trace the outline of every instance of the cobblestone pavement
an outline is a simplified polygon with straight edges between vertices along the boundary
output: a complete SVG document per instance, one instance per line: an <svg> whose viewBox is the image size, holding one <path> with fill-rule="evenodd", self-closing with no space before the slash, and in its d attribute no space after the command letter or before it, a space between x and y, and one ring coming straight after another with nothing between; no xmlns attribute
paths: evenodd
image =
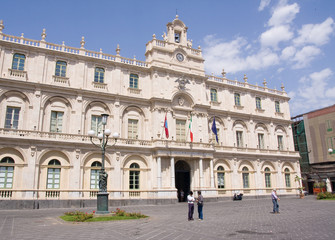
<svg viewBox="0 0 335 240"><path fill-rule="evenodd" d="M205 203L204 208L204 221L197 221L197 213L195 209L195 221L187 221L187 203L182 203L167 205L126 206L120 208L130 212L139 212L151 216L147 219L86 223L71 223L65 222L58 217L70 209L14 210L0 210L0 239L32 239L36 240L43 239L81 239L165 239L169 240L174 239L281 239L334 239L335 233L335 201L316 200L314 196L308 196L304 199L292 198L282 198L280 202L280 214L272 214L272 204L271 199L232 201ZM95 209L79 209L83 211L91 212ZM109 210L115 210L114 206Z"/></svg>

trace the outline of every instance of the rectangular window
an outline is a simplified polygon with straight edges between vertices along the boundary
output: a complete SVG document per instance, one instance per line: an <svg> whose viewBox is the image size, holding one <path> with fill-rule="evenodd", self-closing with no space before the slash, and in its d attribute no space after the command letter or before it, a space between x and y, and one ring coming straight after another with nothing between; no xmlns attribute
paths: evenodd
<svg viewBox="0 0 335 240"><path fill-rule="evenodd" d="M5 124L5 128L18 129L19 117L20 112L20 108L12 107L7 106L6 115Z"/></svg>
<svg viewBox="0 0 335 240"><path fill-rule="evenodd" d="M59 189L60 185L60 168L48 168L47 183L47 189Z"/></svg>
<svg viewBox="0 0 335 240"><path fill-rule="evenodd" d="M140 171L130 171L129 180L129 189L136 190L134 189L139 189L139 177Z"/></svg>
<svg viewBox="0 0 335 240"><path fill-rule="evenodd" d="M62 132L62 127L63 115L64 113L62 112L52 111L51 114L50 128L50 132Z"/></svg>
<svg viewBox="0 0 335 240"><path fill-rule="evenodd" d="M279 101L275 101L275 109L276 113L280 113L280 105Z"/></svg>
<svg viewBox="0 0 335 240"><path fill-rule="evenodd" d="M236 131L236 137L237 147L243 147L243 132L241 131Z"/></svg>
<svg viewBox="0 0 335 240"><path fill-rule="evenodd" d="M234 94L235 106L241 106L240 95L239 93L236 93Z"/></svg>
<svg viewBox="0 0 335 240"><path fill-rule="evenodd" d="M261 103L261 98L257 97L256 98L256 108L260 110L261 108L262 110Z"/></svg>
<svg viewBox="0 0 335 240"><path fill-rule="evenodd" d="M278 150L283 150L284 149L283 142L283 136L279 135L277 136L278 144Z"/></svg>
<svg viewBox="0 0 335 240"><path fill-rule="evenodd" d="M128 138L133 139L138 139L138 120L132 119L128 119Z"/></svg>
<svg viewBox="0 0 335 240"><path fill-rule="evenodd" d="M66 77L66 71L67 63L63 61L57 61L56 63L55 76L64 77Z"/></svg>
<svg viewBox="0 0 335 240"><path fill-rule="evenodd" d="M182 142L186 141L186 130L185 132L186 121L184 120L176 120L176 141Z"/></svg>
<svg viewBox="0 0 335 240"><path fill-rule="evenodd" d="M218 174L217 172L218 180L218 188L224 188L224 173L223 172L219 172Z"/></svg>
<svg viewBox="0 0 335 240"><path fill-rule="evenodd" d="M105 70L102 68L96 67L95 70L94 82L100 83L104 83L104 76Z"/></svg>
<svg viewBox="0 0 335 240"><path fill-rule="evenodd" d="M0 189L11 189L13 184L13 181L14 167L8 166L1 166L0 169Z"/></svg>
<svg viewBox="0 0 335 240"><path fill-rule="evenodd" d="M139 78L137 74L130 74L130 78L129 85L130 88L138 89L139 88L138 83Z"/></svg>
<svg viewBox="0 0 335 240"><path fill-rule="evenodd" d="M102 132L102 118L101 116L93 115L91 117L91 130L94 130L96 133L97 134Z"/></svg>
<svg viewBox="0 0 335 240"><path fill-rule="evenodd" d="M285 179L286 187L291 187L290 176L290 174L285 174Z"/></svg>
<svg viewBox="0 0 335 240"><path fill-rule="evenodd" d="M213 102L217 102L217 90L216 89L212 89L210 90L211 100Z"/></svg>
<svg viewBox="0 0 335 240"><path fill-rule="evenodd" d="M100 170L96 169L91 169L91 173L90 186L91 189L99 189L99 174Z"/></svg>
<svg viewBox="0 0 335 240"><path fill-rule="evenodd" d="M265 182L266 188L271 188L271 174L269 173L265 173Z"/></svg>
<svg viewBox="0 0 335 240"><path fill-rule="evenodd" d="M18 70L23 71L24 69L25 61L25 57L26 59L25 55L16 53L16 55L15 53L13 57L12 68L14 70Z"/></svg>
<svg viewBox="0 0 335 240"><path fill-rule="evenodd" d="M242 173L243 181L243 188L249 188L249 173Z"/></svg>
<svg viewBox="0 0 335 240"><path fill-rule="evenodd" d="M258 133L258 148L260 149L264 149L264 134L260 133Z"/></svg>

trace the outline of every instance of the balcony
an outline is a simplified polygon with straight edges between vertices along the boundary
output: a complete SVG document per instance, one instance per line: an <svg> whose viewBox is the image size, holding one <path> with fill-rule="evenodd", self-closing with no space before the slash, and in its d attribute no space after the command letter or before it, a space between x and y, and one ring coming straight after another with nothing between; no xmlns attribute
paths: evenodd
<svg viewBox="0 0 335 240"><path fill-rule="evenodd" d="M8 69L8 73L9 77L16 79L27 80L27 72L25 71L12 69Z"/></svg>
<svg viewBox="0 0 335 240"><path fill-rule="evenodd" d="M196 142L180 142L172 140L153 139L149 140L138 139L118 138L116 146L118 148L124 148L135 149L141 148L150 151L158 149L164 151L168 149L169 150L177 151L186 156L190 154L190 151L199 153L206 152L212 154L213 152L220 153L233 153L253 155L274 155L299 157L298 152L285 150L271 149L261 149L246 147L238 147L222 145L216 145L212 143ZM90 138L88 135L72 134L26 130L14 129L0 128L0 137L5 141L23 142L25 140L32 145L32 141L41 141L45 144L49 142L51 144L55 143L68 145L71 144L84 144L91 145ZM113 144L112 141L108 144Z"/></svg>

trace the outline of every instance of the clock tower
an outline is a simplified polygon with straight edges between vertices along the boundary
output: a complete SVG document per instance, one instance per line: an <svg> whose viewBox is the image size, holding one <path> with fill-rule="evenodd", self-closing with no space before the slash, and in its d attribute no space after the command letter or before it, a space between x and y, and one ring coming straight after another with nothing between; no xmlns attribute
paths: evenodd
<svg viewBox="0 0 335 240"><path fill-rule="evenodd" d="M187 31L188 29L184 23L179 19L177 14L175 19L171 22L167 24L167 34L163 33L162 40L157 39L155 34L153 35L153 39L147 43L145 57L146 55L146 62L152 67L162 68L169 69L173 71L181 72L184 74L194 74L202 76L205 76L204 67L204 60L202 56L202 52L200 46L196 49L192 48L192 41L187 39Z"/></svg>

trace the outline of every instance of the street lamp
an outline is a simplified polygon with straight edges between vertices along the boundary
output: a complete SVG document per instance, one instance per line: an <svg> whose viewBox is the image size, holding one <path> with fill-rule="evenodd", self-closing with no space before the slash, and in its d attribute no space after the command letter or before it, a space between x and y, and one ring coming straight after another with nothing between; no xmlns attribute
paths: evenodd
<svg viewBox="0 0 335 240"><path fill-rule="evenodd" d="M101 114L102 120L102 124L103 128L102 133L98 133L98 138L100 142L99 144L94 143L92 138L96 136L95 130L91 130L87 132L93 145L101 149L102 155L101 157L102 163L101 169L99 173L99 191L97 195L97 214L105 214L109 213L108 208L108 202L107 181L108 175L105 170L105 152L110 134L111 134L111 130L109 129L105 129L107 122L108 116L110 115L106 114ZM112 137L113 137L115 141L113 145L113 147L116 143L117 139L120 135L116 132L115 132Z"/></svg>

